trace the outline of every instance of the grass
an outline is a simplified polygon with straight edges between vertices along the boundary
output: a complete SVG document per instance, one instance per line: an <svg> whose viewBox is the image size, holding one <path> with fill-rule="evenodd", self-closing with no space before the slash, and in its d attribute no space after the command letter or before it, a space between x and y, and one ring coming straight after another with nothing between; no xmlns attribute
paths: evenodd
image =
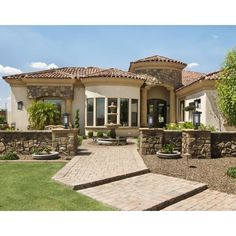
<svg viewBox="0 0 236 236"><path fill-rule="evenodd" d="M19 211L23 210L25 211L29 210L36 211L61 211L68 210L66 211L83 210L115 210L103 204L76 192L52 180L51 178L59 169L63 167L64 163L0 163L0 210L10 210Z"/></svg>

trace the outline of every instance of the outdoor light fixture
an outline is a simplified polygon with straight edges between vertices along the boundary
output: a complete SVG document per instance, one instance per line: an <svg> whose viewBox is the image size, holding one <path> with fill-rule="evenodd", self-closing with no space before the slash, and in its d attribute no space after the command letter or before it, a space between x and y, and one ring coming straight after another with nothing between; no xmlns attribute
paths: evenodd
<svg viewBox="0 0 236 236"><path fill-rule="evenodd" d="M153 117L154 116L150 115L148 117L148 127L151 128L153 127Z"/></svg>
<svg viewBox="0 0 236 236"><path fill-rule="evenodd" d="M19 101L18 103L17 101L17 108L18 110L22 110L23 108L23 101Z"/></svg>
<svg viewBox="0 0 236 236"><path fill-rule="evenodd" d="M64 128L67 129L69 128L69 113L65 113L64 112L63 117Z"/></svg>
<svg viewBox="0 0 236 236"><path fill-rule="evenodd" d="M195 109L198 108L199 108L199 103L201 103L201 99L195 99L194 101L194 105Z"/></svg>
<svg viewBox="0 0 236 236"><path fill-rule="evenodd" d="M198 130L198 126L199 128L201 121L200 123L201 117L201 113L203 112L195 111L191 114L193 114L193 124L196 130L197 128Z"/></svg>

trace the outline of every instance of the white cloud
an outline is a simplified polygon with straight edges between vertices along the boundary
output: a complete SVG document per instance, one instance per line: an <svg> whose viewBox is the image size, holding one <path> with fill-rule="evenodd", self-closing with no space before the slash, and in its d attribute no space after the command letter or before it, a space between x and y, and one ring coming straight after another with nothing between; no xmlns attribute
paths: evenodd
<svg viewBox="0 0 236 236"><path fill-rule="evenodd" d="M189 69L193 68L191 67L195 67L199 66L199 64L195 62L191 63L189 63L186 68Z"/></svg>
<svg viewBox="0 0 236 236"><path fill-rule="evenodd" d="M4 66L0 64L0 74L5 75L10 75L22 73L23 72L19 69L12 67L8 66Z"/></svg>
<svg viewBox="0 0 236 236"><path fill-rule="evenodd" d="M53 63L49 64L47 64L43 62L32 62L31 64L30 62L30 67L34 68L35 69L44 69L42 70L46 69L50 69L57 68L59 67L57 65Z"/></svg>

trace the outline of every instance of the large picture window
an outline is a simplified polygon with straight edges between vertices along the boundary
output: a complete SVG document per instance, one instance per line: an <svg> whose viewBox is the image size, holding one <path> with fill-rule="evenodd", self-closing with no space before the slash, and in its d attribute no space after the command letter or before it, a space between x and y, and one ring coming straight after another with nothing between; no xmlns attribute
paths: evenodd
<svg viewBox="0 0 236 236"><path fill-rule="evenodd" d="M123 126L128 126L129 114L129 99L123 98L121 98L120 101L120 124Z"/></svg>
<svg viewBox="0 0 236 236"><path fill-rule="evenodd" d="M93 126L93 122L94 106L94 99L92 98L88 98L87 101L87 126Z"/></svg>
<svg viewBox="0 0 236 236"><path fill-rule="evenodd" d="M96 98L96 126L104 126L105 120L104 118L105 114L105 99L103 98Z"/></svg>
<svg viewBox="0 0 236 236"><path fill-rule="evenodd" d="M138 126L138 99L132 99L131 102L131 126Z"/></svg>

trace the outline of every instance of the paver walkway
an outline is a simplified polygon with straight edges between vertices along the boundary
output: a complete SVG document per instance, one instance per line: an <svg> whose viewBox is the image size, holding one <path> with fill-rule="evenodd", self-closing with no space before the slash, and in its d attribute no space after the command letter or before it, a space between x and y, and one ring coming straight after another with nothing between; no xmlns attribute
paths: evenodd
<svg viewBox="0 0 236 236"><path fill-rule="evenodd" d="M176 210L180 211L185 210L236 210L236 195L231 195L216 191L206 190L208 185L192 181L156 174L148 173L149 169L145 165L142 159L138 153L135 144L124 146L102 146L92 145L86 140L80 149L84 150L75 157L54 176L53 179L62 183L70 186L79 192L111 206L121 210L166 210L164 211Z"/></svg>
<svg viewBox="0 0 236 236"><path fill-rule="evenodd" d="M223 211L236 210L236 195L229 194L221 192L211 190L207 190L198 194L179 202L168 207L162 210L169 211Z"/></svg>
<svg viewBox="0 0 236 236"><path fill-rule="evenodd" d="M206 189L208 187L204 184L200 183L156 174L149 173L142 175L133 177L98 186L91 188L84 189L77 191L97 200L121 210L159 210L163 208L200 192Z"/></svg>
<svg viewBox="0 0 236 236"><path fill-rule="evenodd" d="M83 151L79 153L79 155L75 157L63 168L53 177L53 179L67 185L72 187L74 189L79 189L94 186L129 177L142 174L150 172L144 163L142 159L137 151L137 144L131 144L124 146L100 146L92 144L90 140L85 140L80 148Z"/></svg>

